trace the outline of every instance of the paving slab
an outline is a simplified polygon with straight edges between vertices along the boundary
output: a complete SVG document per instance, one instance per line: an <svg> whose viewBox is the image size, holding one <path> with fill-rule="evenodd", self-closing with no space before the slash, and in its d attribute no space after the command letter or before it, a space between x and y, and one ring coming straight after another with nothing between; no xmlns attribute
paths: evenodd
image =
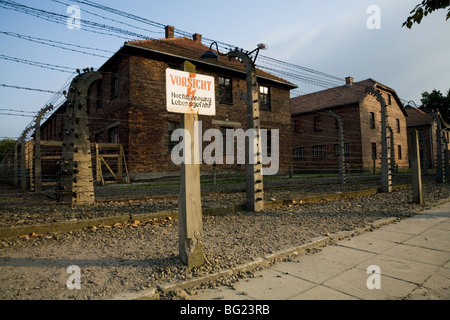
<svg viewBox="0 0 450 320"><path fill-rule="evenodd" d="M376 256L375 253L366 252L352 248L347 247L339 245L336 245L323 248L321 252L317 253L320 258L345 266L348 268L353 267ZM342 240L338 244L346 242L350 240Z"/></svg>
<svg viewBox="0 0 450 320"><path fill-rule="evenodd" d="M408 295L407 299L412 300L450 300L450 269L446 268L441 268L423 283L423 285L418 287L414 290Z"/></svg>
<svg viewBox="0 0 450 320"><path fill-rule="evenodd" d="M396 223L383 227L383 230L388 231L416 235L426 231L438 225L442 221L437 221L432 218L428 217L424 217L422 218L412 218Z"/></svg>
<svg viewBox="0 0 450 320"><path fill-rule="evenodd" d="M371 275L365 270L357 268L352 268L325 282L323 285L356 298L367 300L385 300L400 299L408 295L417 286L414 284L409 282L396 279L389 277L385 277L381 276L381 289L374 289L372 290L367 287L367 281Z"/></svg>
<svg viewBox="0 0 450 320"><path fill-rule="evenodd" d="M412 283L417 284L421 284L436 271L439 267L434 265L422 263L397 257L381 254L355 267L364 271L370 266L378 266L381 271L381 275L383 279L387 276Z"/></svg>
<svg viewBox="0 0 450 320"><path fill-rule="evenodd" d="M437 229L443 230L450 231L450 220L448 220L440 224L435 227Z"/></svg>
<svg viewBox="0 0 450 320"><path fill-rule="evenodd" d="M391 242L398 243L402 243L405 241L410 239L416 235L414 235L405 233L401 233L393 231L389 231L385 229L387 227L382 227L381 229L377 229L369 232L365 235L369 238L376 240L390 241Z"/></svg>
<svg viewBox="0 0 450 320"><path fill-rule="evenodd" d="M450 299L450 201L436 208L430 209L419 215L375 229L353 237L343 239L330 244L314 254L301 255L288 262L276 263L269 268L255 273L258 277L235 283L228 291L222 288L211 290L215 293L202 293L192 299L202 299L202 297L220 297L224 299L291 300L350 300L354 299L375 300L410 299L415 300L434 299ZM368 289L368 280L374 276L368 272L368 266L378 266L380 270L381 289Z"/></svg>
<svg viewBox="0 0 450 320"><path fill-rule="evenodd" d="M288 300L361 300L355 297L336 290L331 288L326 287L321 285L318 285Z"/></svg>
<svg viewBox="0 0 450 320"><path fill-rule="evenodd" d="M246 282L241 281L234 284L233 286L235 290L257 300L286 300L296 296L301 293L315 286L313 283L269 269L265 269L257 273L255 278L250 279Z"/></svg>
<svg viewBox="0 0 450 320"><path fill-rule="evenodd" d="M418 262L425 263L438 266L442 266L447 263L450 259L450 253L444 251L413 246L411 245L400 244L385 252L384 251L384 255L402 258Z"/></svg>
<svg viewBox="0 0 450 320"><path fill-rule="evenodd" d="M449 290L449 294L450 292L450 269L444 268L440 268L423 283L423 287L434 290Z"/></svg>
<svg viewBox="0 0 450 320"><path fill-rule="evenodd" d="M372 234L367 233L359 236L355 238L350 239L347 241L343 241L338 244L341 246L357 249L373 253L381 253L386 251L396 246L397 245L395 242L382 240L374 238Z"/></svg>
<svg viewBox="0 0 450 320"><path fill-rule="evenodd" d="M317 255L313 255L311 256L302 256L298 258L298 262L286 262L274 265L272 269L280 272L286 274L305 280L312 282L316 284L320 284L327 280L332 278L338 274L349 268L338 263L331 262L330 260L324 259Z"/></svg>
<svg viewBox="0 0 450 320"><path fill-rule="evenodd" d="M447 230L443 230L436 228L434 229L426 231L406 241L405 240L405 244L412 245L420 247L435 249L450 252L450 234Z"/></svg>

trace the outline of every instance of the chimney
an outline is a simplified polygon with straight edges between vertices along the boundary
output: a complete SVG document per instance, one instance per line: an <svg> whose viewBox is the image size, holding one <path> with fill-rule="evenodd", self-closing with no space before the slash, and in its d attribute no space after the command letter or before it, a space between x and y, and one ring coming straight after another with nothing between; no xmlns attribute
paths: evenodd
<svg viewBox="0 0 450 320"><path fill-rule="evenodd" d="M169 39L170 38L174 38L174 28L175 30L174 26L167 25L165 28L165 38Z"/></svg>
<svg viewBox="0 0 450 320"><path fill-rule="evenodd" d="M200 43L201 45L202 41L202 35L198 33L196 33L193 35L193 39L196 43Z"/></svg>
<svg viewBox="0 0 450 320"><path fill-rule="evenodd" d="M346 86L349 87L353 85L354 79L353 77L348 77L344 80L346 80Z"/></svg>

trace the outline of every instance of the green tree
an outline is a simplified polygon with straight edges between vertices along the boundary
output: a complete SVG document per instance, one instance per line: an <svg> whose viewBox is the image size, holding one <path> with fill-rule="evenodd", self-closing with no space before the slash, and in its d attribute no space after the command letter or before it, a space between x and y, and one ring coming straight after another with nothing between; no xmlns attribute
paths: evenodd
<svg viewBox="0 0 450 320"><path fill-rule="evenodd" d="M2 161L5 156L9 151L13 149L16 142L15 140L9 139L2 139L4 140L0 140L0 161Z"/></svg>
<svg viewBox="0 0 450 320"><path fill-rule="evenodd" d="M420 24L423 18L435 11L440 9L444 9L448 8L448 12L446 16L446 20L450 19L450 0L425 0L420 4L419 4L410 12L411 16L409 16L402 26L406 26L407 28L411 29L414 23Z"/></svg>
<svg viewBox="0 0 450 320"><path fill-rule="evenodd" d="M431 93L427 92L423 92L421 102L422 106L419 108L426 112L439 111L442 117L446 122L450 123L450 89L445 97L441 92L437 90L433 90Z"/></svg>

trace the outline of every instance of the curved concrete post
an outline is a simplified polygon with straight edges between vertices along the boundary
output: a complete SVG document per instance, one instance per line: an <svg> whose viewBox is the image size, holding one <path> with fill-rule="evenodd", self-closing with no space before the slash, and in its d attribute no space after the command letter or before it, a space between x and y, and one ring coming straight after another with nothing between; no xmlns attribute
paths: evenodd
<svg viewBox="0 0 450 320"><path fill-rule="evenodd" d="M260 111L258 85L256 74L255 64L248 54L242 51L236 49L229 52L227 56L231 59L237 58L242 60L246 68L247 76L247 95L245 101L247 105L247 130L254 130L255 134L253 139L248 138L248 147L245 148L249 152L249 157L246 157L246 168L247 172L246 187L246 206L248 211L258 212L264 210L263 174L260 139ZM248 161L251 157L252 161Z"/></svg>

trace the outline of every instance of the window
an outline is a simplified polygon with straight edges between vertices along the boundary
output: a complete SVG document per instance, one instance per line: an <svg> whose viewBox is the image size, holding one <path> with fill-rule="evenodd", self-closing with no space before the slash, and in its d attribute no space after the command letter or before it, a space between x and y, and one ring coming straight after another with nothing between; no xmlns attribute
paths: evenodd
<svg viewBox="0 0 450 320"><path fill-rule="evenodd" d="M295 120L294 121L294 133L303 133L302 130L302 120L298 119L297 119Z"/></svg>
<svg viewBox="0 0 450 320"><path fill-rule="evenodd" d="M271 109L270 97L270 93L269 88L264 86L260 86L259 93L260 109L263 110L270 111Z"/></svg>
<svg viewBox="0 0 450 320"><path fill-rule="evenodd" d="M267 148L266 153L267 151L266 155L267 157L271 157L272 153L271 155L272 143L271 134L271 130L267 130Z"/></svg>
<svg viewBox="0 0 450 320"><path fill-rule="evenodd" d="M305 157L305 148L303 147L296 147L298 148L294 148L294 158L296 159L300 159Z"/></svg>
<svg viewBox="0 0 450 320"><path fill-rule="evenodd" d="M398 145L398 159L401 160L402 160L402 146L400 145Z"/></svg>
<svg viewBox="0 0 450 320"><path fill-rule="evenodd" d="M400 120L398 119L396 119L397 131L397 133L400 133L401 131Z"/></svg>
<svg viewBox="0 0 450 320"><path fill-rule="evenodd" d="M370 128L375 129L375 114L372 112L370 112Z"/></svg>
<svg viewBox="0 0 450 320"><path fill-rule="evenodd" d="M392 97L389 93L388 95L388 105L391 105L392 103Z"/></svg>
<svg viewBox="0 0 450 320"><path fill-rule="evenodd" d="M313 149L313 156L316 157L325 157L326 155L325 146L314 146Z"/></svg>
<svg viewBox="0 0 450 320"><path fill-rule="evenodd" d="M114 68L111 74L111 98L115 98L118 94L119 84L119 80L118 67Z"/></svg>
<svg viewBox="0 0 450 320"><path fill-rule="evenodd" d="M98 143L102 143L103 141L103 131L98 131L100 132L96 132L95 135L95 142Z"/></svg>
<svg viewBox="0 0 450 320"><path fill-rule="evenodd" d="M226 136L227 130L234 130L234 128L232 127L220 127L220 131L222 132L223 142L223 154L226 155L227 155L226 144L227 146L227 138ZM233 141L233 145L235 142L236 141Z"/></svg>
<svg viewBox="0 0 450 320"><path fill-rule="evenodd" d="M108 132L108 137L109 143L119 143L119 126L115 126L115 127L109 129Z"/></svg>
<svg viewBox="0 0 450 320"><path fill-rule="evenodd" d="M222 103L231 104L233 103L232 94L232 82L230 78L220 77L219 78L219 102Z"/></svg>
<svg viewBox="0 0 450 320"><path fill-rule="evenodd" d="M377 159L377 147L376 143L373 143L371 144L372 148L372 158L373 160Z"/></svg>
<svg viewBox="0 0 450 320"><path fill-rule="evenodd" d="M322 131L321 128L321 116L315 116L313 121L314 123L314 130L315 132L319 132Z"/></svg>
<svg viewBox="0 0 450 320"><path fill-rule="evenodd" d="M168 121L168 137L169 143L168 141L169 150L170 152L173 148L179 142L175 141L172 141L171 138L173 133L176 129L180 128L180 123L178 122L172 121Z"/></svg>
<svg viewBox="0 0 450 320"><path fill-rule="evenodd" d="M344 156L347 157L350 155L349 150L349 143L344 143ZM339 156L339 144L335 144L334 146L334 150L335 156Z"/></svg>
<svg viewBox="0 0 450 320"><path fill-rule="evenodd" d="M102 80L98 80L100 81L97 81L97 85L96 92L97 95L96 100L96 108L98 109L102 107L103 92L102 89Z"/></svg>

